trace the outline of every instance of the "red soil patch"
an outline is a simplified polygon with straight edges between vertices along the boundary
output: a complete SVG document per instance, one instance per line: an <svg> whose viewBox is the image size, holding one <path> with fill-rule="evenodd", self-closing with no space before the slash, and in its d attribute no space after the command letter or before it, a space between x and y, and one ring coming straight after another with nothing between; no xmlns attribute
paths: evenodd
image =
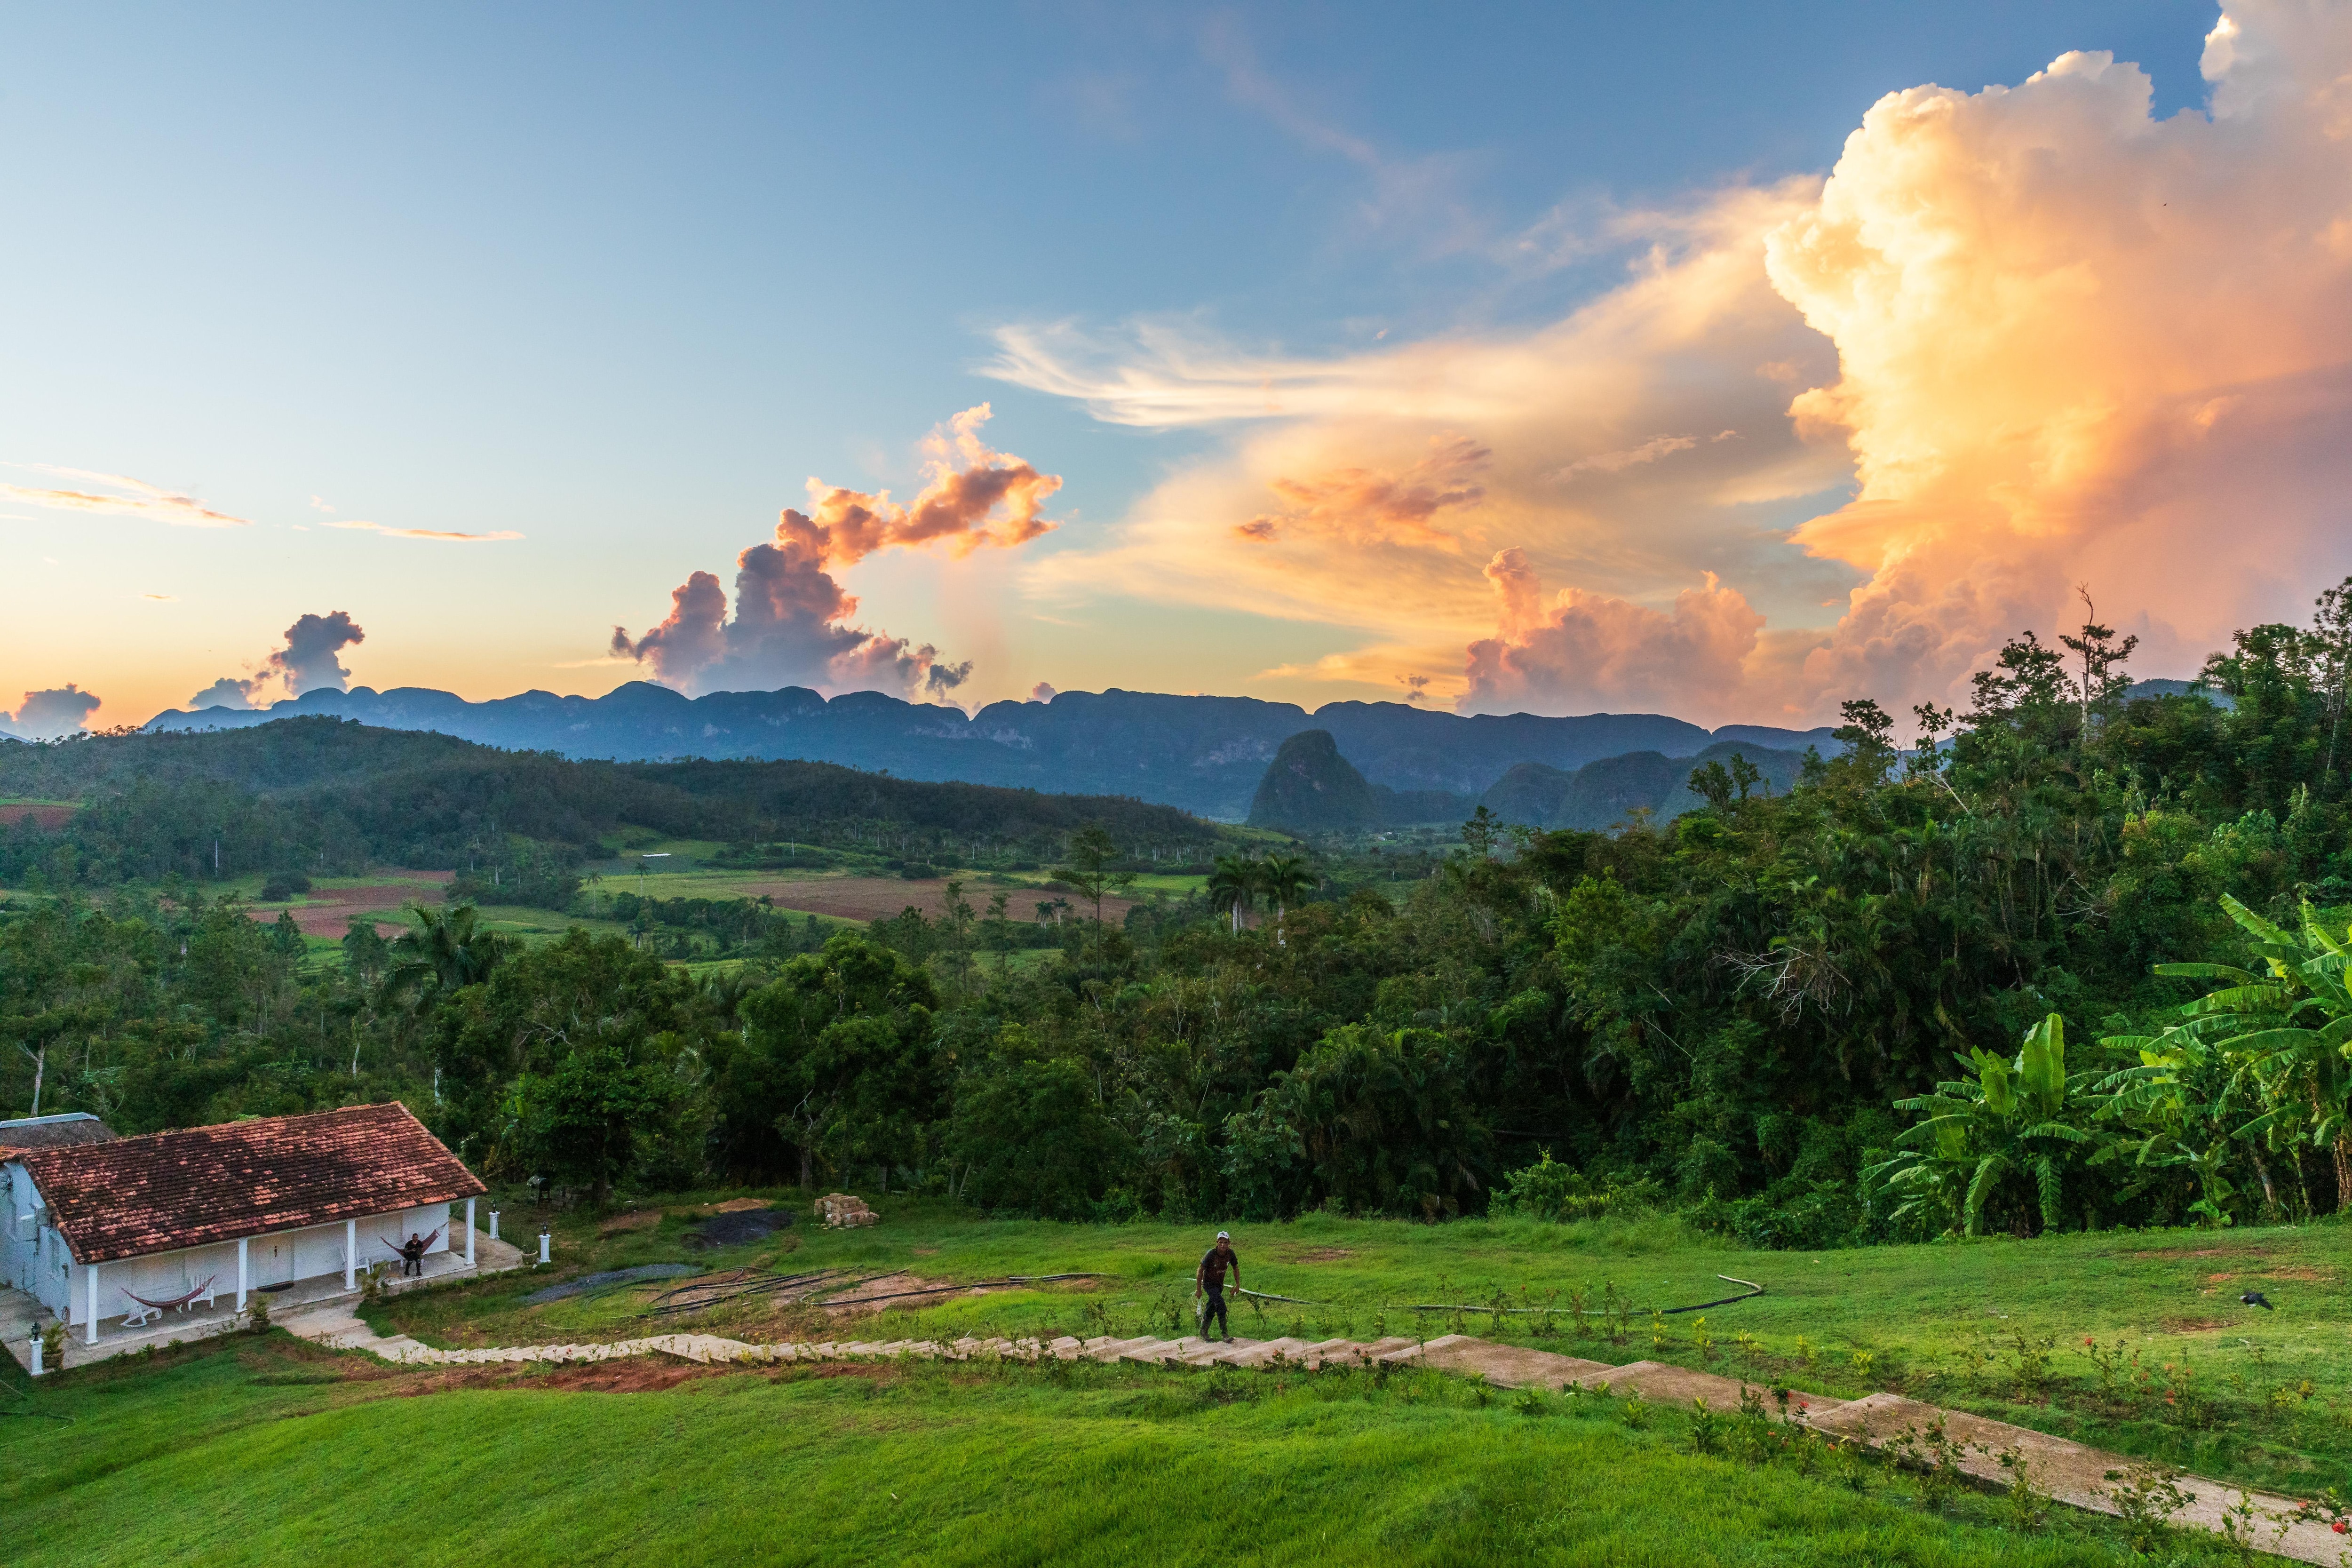
<svg viewBox="0 0 2352 1568"><path fill-rule="evenodd" d="M307 935L341 937L353 919L379 913L394 914L412 901L434 902L433 890L454 879L453 870L407 870L391 874L401 879L357 887L320 889L288 906L298 927ZM382 919L375 923L378 934L390 937L404 928L404 921ZM256 918L275 922L277 910L255 910Z"/></svg>
<svg viewBox="0 0 2352 1568"><path fill-rule="evenodd" d="M607 1236L657 1226L664 1215L661 1209L648 1209L627 1213L604 1221L599 1227L600 1235Z"/></svg>
<svg viewBox="0 0 2352 1568"><path fill-rule="evenodd" d="M943 912L945 880L851 877L765 881L743 885L747 897L770 896L777 908L862 921L894 917L911 905L935 920ZM1063 915L1064 921L1092 919L1094 906L1073 892L1025 887L1013 888L966 881L964 897L977 913L984 914L989 899L999 890L1009 894L1008 916L1021 922L1034 921L1037 902L1062 899L1071 906ZM1106 923L1118 924L1137 900L1106 896L1101 913Z"/></svg>
<svg viewBox="0 0 2352 1568"><path fill-rule="evenodd" d="M0 805L0 826L12 826L28 817L43 830L54 830L61 826L80 808L76 805Z"/></svg>
<svg viewBox="0 0 2352 1568"><path fill-rule="evenodd" d="M2202 1319L2166 1318L2162 1324L2165 1331L2175 1333L2191 1333L2210 1331L2234 1327L2239 1320L2232 1319Z"/></svg>

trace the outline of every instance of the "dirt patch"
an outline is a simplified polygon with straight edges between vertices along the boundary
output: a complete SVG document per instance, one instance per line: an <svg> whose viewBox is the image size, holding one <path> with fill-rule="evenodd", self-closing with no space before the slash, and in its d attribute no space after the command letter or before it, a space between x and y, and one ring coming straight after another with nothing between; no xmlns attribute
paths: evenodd
<svg viewBox="0 0 2352 1568"><path fill-rule="evenodd" d="M626 1213L605 1220L599 1226L600 1235L608 1236L656 1227L663 1218L663 1210L649 1209Z"/></svg>
<svg viewBox="0 0 2352 1568"><path fill-rule="evenodd" d="M2221 1272L2209 1275L2207 1279L2209 1283L2218 1283L2224 1282L2233 1279L2236 1276L2230 1272Z"/></svg>
<svg viewBox="0 0 2352 1568"><path fill-rule="evenodd" d="M323 889L285 907L305 935L339 937L345 933L352 920L371 915L395 916L409 901L438 902L436 889L453 879L455 872L419 870L393 873L400 879L357 887ZM377 933L389 937L404 929L404 921L389 917L376 921ZM275 909L254 910L254 917L274 922L278 911Z"/></svg>
<svg viewBox="0 0 2352 1568"><path fill-rule="evenodd" d="M793 1225L792 1211L772 1205L762 1205L748 1208L726 1207L704 1222L687 1237L687 1246L698 1247L730 1247L758 1241Z"/></svg>
<svg viewBox="0 0 2352 1568"><path fill-rule="evenodd" d="M930 920L943 913L946 879L846 878L765 880L742 884L746 897L769 896L777 909L863 921L893 917L912 906ZM964 896L976 910L984 910L988 900L998 890L1009 894L1008 916L1023 922L1034 921L1037 902L1062 900L1071 907L1061 914L1064 921L1093 918L1093 904L1072 892L1035 888L1008 888L966 880ZM1102 917L1107 923L1119 923L1137 900L1107 896L1102 902Z"/></svg>
<svg viewBox="0 0 2352 1568"><path fill-rule="evenodd" d="M1333 1247L1324 1247L1284 1250L1280 1255L1285 1261L1306 1262L1337 1261L1356 1256L1354 1249Z"/></svg>
<svg viewBox="0 0 2352 1568"><path fill-rule="evenodd" d="M2223 1258L2260 1258L2263 1255L2258 1249L2244 1246L2185 1249L2144 1250L2130 1254L2134 1258L2158 1260L2195 1259Z"/></svg>
<svg viewBox="0 0 2352 1568"><path fill-rule="evenodd" d="M2164 1331L2171 1333L2191 1333L2213 1331L2236 1327L2239 1321L2235 1319L2195 1319L2168 1317L2160 1321Z"/></svg>
<svg viewBox="0 0 2352 1568"><path fill-rule="evenodd" d="M2328 1267L2298 1265L2267 1268L2259 1271L2262 1278L2308 1282L2325 1282L2332 1280L2336 1277L2336 1269Z"/></svg>
<svg viewBox="0 0 2352 1568"><path fill-rule="evenodd" d="M80 808L76 805L0 805L0 826L12 826L28 818L43 830L53 831L62 826Z"/></svg>
<svg viewBox="0 0 2352 1568"><path fill-rule="evenodd" d="M913 1256L921 1257L937 1256L941 1249L935 1247L916 1247L912 1249Z"/></svg>
<svg viewBox="0 0 2352 1568"><path fill-rule="evenodd" d="M749 1197L744 1197L726 1201L707 1206L704 1212L714 1215L755 1211L775 1207L773 1201Z"/></svg>

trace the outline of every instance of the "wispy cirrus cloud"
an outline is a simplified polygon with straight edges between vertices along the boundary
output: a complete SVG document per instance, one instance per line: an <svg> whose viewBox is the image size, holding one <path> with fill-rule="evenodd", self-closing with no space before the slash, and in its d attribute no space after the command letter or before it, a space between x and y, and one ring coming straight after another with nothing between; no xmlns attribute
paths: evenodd
<svg viewBox="0 0 2352 1568"><path fill-rule="evenodd" d="M135 517L176 526L216 529L250 527L253 521L209 508L190 495L126 476L39 463L0 461L1 468L79 481L83 488L48 488L0 482L0 498L49 510Z"/></svg>
<svg viewBox="0 0 2352 1568"><path fill-rule="evenodd" d="M512 531L473 532L396 527L362 520L332 520L323 525L334 529L373 532L385 537L449 543L478 543L514 541L525 537L522 533Z"/></svg>

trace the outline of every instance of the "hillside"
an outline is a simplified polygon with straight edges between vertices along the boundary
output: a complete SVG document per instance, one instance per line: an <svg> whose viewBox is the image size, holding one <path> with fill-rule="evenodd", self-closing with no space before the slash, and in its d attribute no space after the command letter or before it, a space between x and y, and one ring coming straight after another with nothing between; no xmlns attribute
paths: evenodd
<svg viewBox="0 0 2352 1568"><path fill-rule="evenodd" d="M1801 752L1769 749L1749 742L1722 740L1692 755L1671 757L1649 751L1599 760L1570 771L1528 763L1510 769L1478 802L1507 822L1541 827L1601 831L1621 824L1633 811L1647 809L1660 821L1670 820L1706 804L1686 786L1692 771L1714 761L1728 765L1733 756L1742 756L1762 774L1756 787L1759 792L1785 795L1801 779L1804 759ZM1843 748L1832 742L1818 749L1824 754L1834 754Z"/></svg>
<svg viewBox="0 0 2352 1568"><path fill-rule="evenodd" d="M1717 735L1680 720L1652 714L1464 716L1395 703L1335 702L1315 710L1253 699L1111 691L1059 693L1049 702L996 702L968 718L958 710L859 691L827 700L807 689L716 693L697 700L647 682L629 682L603 698L560 697L541 690L477 703L428 689L319 690L258 712L217 708L158 715L150 731L239 730L300 714L352 719L377 728L434 731L505 749L623 761L696 758L824 761L904 778L1134 796L1223 820L1242 820L1263 773L1285 740L1307 729L1324 729L1371 784L1406 792L1437 790L1475 797L1520 762L1569 770L1601 758L1644 750L1686 755L1722 737L1800 750L1827 735L1738 725Z"/></svg>
<svg viewBox="0 0 2352 1568"><path fill-rule="evenodd" d="M577 855L624 826L720 843L855 838L879 824L899 832L998 844L1057 837L1097 820L1124 842L1205 844L1218 830L1179 810L1141 802L899 778L807 761L617 763L504 751L440 734L392 731L315 715L238 731L95 736L59 745L0 747L0 796L86 802L54 834L22 826L0 840L0 876L16 876L63 843L74 847L92 880L215 875L236 875L254 870L358 871L373 862L452 868L509 837Z"/></svg>

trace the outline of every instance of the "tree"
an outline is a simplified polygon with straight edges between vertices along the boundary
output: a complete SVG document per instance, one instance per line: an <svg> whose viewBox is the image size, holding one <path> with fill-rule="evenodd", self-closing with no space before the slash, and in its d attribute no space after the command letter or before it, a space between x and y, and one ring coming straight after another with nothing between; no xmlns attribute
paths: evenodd
<svg viewBox="0 0 2352 1568"><path fill-rule="evenodd" d="M801 1184L811 1186L819 1158L844 1173L869 1162L881 1166L885 1186L892 1165L919 1163L925 1136L944 1111L948 1087L931 1021L938 1004L929 975L890 949L862 936L845 933L831 938L820 952L790 960L774 981L743 1001L744 1048L762 1065L756 1075L783 1101L772 1108L776 1131L799 1151Z"/></svg>
<svg viewBox="0 0 2352 1568"><path fill-rule="evenodd" d="M1068 884L1092 903L1097 942L1102 924L1101 905L1108 892L1131 885L1134 873L1111 869L1111 864L1119 855L1118 844L1099 823L1087 823L1070 837L1066 865L1054 869L1054 878Z"/></svg>
<svg viewBox="0 0 2352 1568"><path fill-rule="evenodd" d="M958 1195L984 1209L1012 1210L1055 1218L1084 1218L1089 1202L1103 1194L1122 1165L1129 1140L1104 1110L1082 1062L1043 1053L1020 1025L1005 1025L986 1064L964 1078L958 1090L946 1146L950 1157L962 1172Z"/></svg>
<svg viewBox="0 0 2352 1568"><path fill-rule="evenodd" d="M1217 856L1205 887L1212 910L1230 916L1232 932L1238 935L1243 926L1244 916L1254 905L1260 888L1261 868L1255 858L1236 854Z"/></svg>
<svg viewBox="0 0 2352 1568"><path fill-rule="evenodd" d="M1935 1093L1895 1101L1897 1109L1930 1113L1896 1140L1904 1148L1892 1159L1864 1172L1864 1181L1881 1181L1900 1201L1890 1219L1930 1215L1972 1237L1982 1234L1988 1214L2018 1180L2031 1182L2034 1202L2011 1209L2021 1229L2025 1215L2037 1212L2044 1229L2061 1224L2063 1173L2077 1148L2095 1142L2093 1134L2074 1122L2088 1110L2089 1072L2067 1076L2063 1017L2053 1012L2026 1033L2021 1052L2011 1061L1976 1047L1961 1062L1963 1077L1938 1084Z"/></svg>
<svg viewBox="0 0 2352 1568"><path fill-rule="evenodd" d="M389 997L415 994L421 1004L488 979L509 951L509 940L480 927L478 908L468 902L438 910L414 903L407 908L410 926L389 943L390 966L384 986Z"/></svg>
<svg viewBox="0 0 2352 1568"><path fill-rule="evenodd" d="M556 1176L590 1183L597 1206L607 1204L614 1183L631 1167L640 1139L659 1135L688 1091L665 1064L650 1059L632 1060L628 1052L612 1044L596 1044L567 1053L551 1074L524 1076L515 1084L512 1116L522 1153L535 1165Z"/></svg>
<svg viewBox="0 0 2352 1568"><path fill-rule="evenodd" d="M1277 944L1286 946L1284 923L1287 904L1297 900L1299 895L1317 885L1318 879L1304 857L1278 851L1268 856L1260 863L1259 886L1274 905L1276 917Z"/></svg>

